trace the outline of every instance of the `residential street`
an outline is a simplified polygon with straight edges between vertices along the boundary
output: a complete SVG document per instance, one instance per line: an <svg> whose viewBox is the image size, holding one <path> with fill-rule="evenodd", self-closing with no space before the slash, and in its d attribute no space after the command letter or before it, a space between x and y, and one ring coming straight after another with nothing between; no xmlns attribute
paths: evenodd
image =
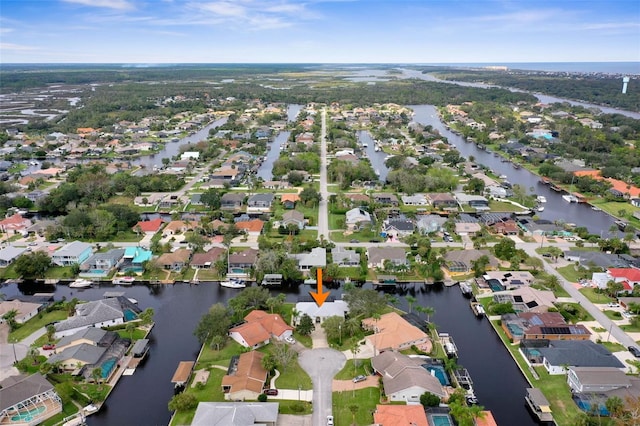
<svg viewBox="0 0 640 426"><path fill-rule="evenodd" d="M320 155L321 159L320 172L320 190L321 200L319 204L319 211L317 229L318 227L318 239L330 240L328 217L328 202L329 194L327 184L327 152L326 129L326 109L323 108L321 118L321 140Z"/></svg>

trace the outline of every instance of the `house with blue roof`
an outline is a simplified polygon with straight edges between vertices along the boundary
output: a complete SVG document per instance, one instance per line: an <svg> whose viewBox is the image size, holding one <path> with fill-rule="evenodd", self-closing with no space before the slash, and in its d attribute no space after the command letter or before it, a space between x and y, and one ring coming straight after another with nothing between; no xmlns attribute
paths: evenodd
<svg viewBox="0 0 640 426"><path fill-rule="evenodd" d="M142 273L144 269L143 264L147 261L151 260L153 255L152 252L141 247L126 247L124 252L123 261L119 269L122 272L127 272Z"/></svg>

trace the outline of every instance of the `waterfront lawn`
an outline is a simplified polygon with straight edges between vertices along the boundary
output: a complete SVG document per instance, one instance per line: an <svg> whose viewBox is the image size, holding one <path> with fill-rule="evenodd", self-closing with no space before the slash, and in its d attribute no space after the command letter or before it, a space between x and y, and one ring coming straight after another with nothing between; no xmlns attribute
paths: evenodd
<svg viewBox="0 0 640 426"><path fill-rule="evenodd" d="M338 372L334 378L337 380L350 380L359 375L363 375L367 376L371 374L372 371L370 359L357 359L356 365L354 367L354 360L349 359L342 370Z"/></svg>
<svg viewBox="0 0 640 426"><path fill-rule="evenodd" d="M373 422L373 413L380 400L380 392L379 388L368 387L364 389L353 391L349 391L333 392L332 396L334 420L336 425L349 425L353 424L354 417L350 409L351 405L357 407L355 415L355 425L371 425Z"/></svg>
<svg viewBox="0 0 640 426"><path fill-rule="evenodd" d="M132 333L128 333L126 329L120 329L116 330L116 331L120 337L125 339L129 339L133 342L144 338L147 333L147 331L139 328L135 328Z"/></svg>
<svg viewBox="0 0 640 426"><path fill-rule="evenodd" d="M67 312L64 310L51 310L53 311L41 313L32 318L15 330L9 334L9 342L14 343L18 342L29 336L36 331L50 323L63 320L67 318Z"/></svg>
<svg viewBox="0 0 640 426"><path fill-rule="evenodd" d="M236 355L246 352L246 348L245 348L235 341L229 338L226 345L218 351L210 347L210 341L206 342L201 355L195 368L196 369L209 368L213 365L219 365L227 367L231 358Z"/></svg>
<svg viewBox="0 0 640 426"><path fill-rule="evenodd" d="M583 294L588 300L595 304L604 304L614 301L609 296L602 292L598 289L590 287L586 287L588 288L583 288L578 291Z"/></svg>
<svg viewBox="0 0 640 426"><path fill-rule="evenodd" d="M72 267L53 266L47 270L45 274L46 278L55 279L70 279L75 276L72 271Z"/></svg>
<svg viewBox="0 0 640 426"><path fill-rule="evenodd" d="M222 379L226 372L226 371L216 368L209 368L210 375L206 384L193 387L190 386L183 392L193 394L199 402L224 402L224 396L221 385ZM171 425L187 425L191 423L195 414L196 409L195 409L176 412L172 419Z"/></svg>
<svg viewBox="0 0 640 426"><path fill-rule="evenodd" d="M73 415L79 411L79 407L71 401L63 402L63 407L61 412L43 422L42 425L45 426L51 426L58 425L63 423L65 418Z"/></svg>
<svg viewBox="0 0 640 426"><path fill-rule="evenodd" d="M105 384L83 383L75 384L74 388L78 391L85 395L91 400L97 402L101 402L105 400L110 391L112 387L109 385Z"/></svg>
<svg viewBox="0 0 640 426"><path fill-rule="evenodd" d="M519 212L524 210L520 207L507 202L493 200L489 200L489 207L492 212Z"/></svg>
<svg viewBox="0 0 640 426"><path fill-rule="evenodd" d="M640 226L640 221L639 221L633 217L633 213L640 210L627 202L620 202L610 201L608 202L603 199L592 200L590 203L600 208L607 213L615 217L619 217L619 212L624 209L625 215L624 220L627 221L636 227Z"/></svg>

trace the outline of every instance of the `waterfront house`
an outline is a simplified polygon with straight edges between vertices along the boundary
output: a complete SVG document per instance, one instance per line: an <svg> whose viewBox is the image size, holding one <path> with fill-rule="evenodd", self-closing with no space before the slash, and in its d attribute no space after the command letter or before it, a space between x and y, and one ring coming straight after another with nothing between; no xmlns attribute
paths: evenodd
<svg viewBox="0 0 640 426"><path fill-rule="evenodd" d="M270 212L275 196L273 193L259 193L253 195L248 199L247 204L247 213L255 212L254 213L266 212Z"/></svg>
<svg viewBox="0 0 640 426"><path fill-rule="evenodd" d="M606 392L622 388L632 388L632 377L628 376L617 368L613 367L570 367L567 377L567 381L572 391L578 393L597 393Z"/></svg>
<svg viewBox="0 0 640 426"><path fill-rule="evenodd" d="M447 193L427 193L427 198L431 205L435 208L441 210L458 210L458 203L454 197Z"/></svg>
<svg viewBox="0 0 640 426"><path fill-rule="evenodd" d="M267 426L276 426L278 422L279 403L275 402L199 402L197 408L190 426L250 426L254 425Z"/></svg>
<svg viewBox="0 0 640 426"><path fill-rule="evenodd" d="M465 250L454 250L447 252L444 256L445 262L445 266L451 275L464 275L473 272L473 263L481 257L486 256L490 259L486 269L496 269L499 265L498 260L493 256L489 250L485 249L478 250L474 249L469 249Z"/></svg>
<svg viewBox="0 0 640 426"><path fill-rule="evenodd" d="M23 247L8 246L0 250L0 267L6 267L15 261L18 257L27 252L27 248Z"/></svg>
<svg viewBox="0 0 640 426"><path fill-rule="evenodd" d="M408 265L408 262L405 249L401 247L369 247L367 250L368 268L384 268L385 261L388 260L396 265Z"/></svg>
<svg viewBox="0 0 640 426"><path fill-rule="evenodd" d="M532 353L538 356L534 357L526 356L529 360L543 365L550 375L559 375L566 374L568 367L612 367L624 370L625 366L607 348L602 345L589 340L541 340L546 344L543 346L531 348L522 351L526 354Z"/></svg>
<svg viewBox="0 0 640 426"><path fill-rule="evenodd" d="M309 271L314 268L324 268L326 265L326 249L322 247L317 247L312 249L310 253L290 254L288 255L289 257L297 260L298 268L302 272Z"/></svg>
<svg viewBox="0 0 640 426"><path fill-rule="evenodd" d="M529 235L546 236L566 235L570 234L561 227L562 226L557 225L551 221L543 219L539 219L535 220L528 218L518 218L518 223L525 233Z"/></svg>
<svg viewBox="0 0 640 426"><path fill-rule="evenodd" d="M261 234L264 226L264 222L259 219L254 219L247 221L240 221L235 223L236 228L241 231L246 232L247 235L256 237Z"/></svg>
<svg viewBox="0 0 640 426"><path fill-rule="evenodd" d="M485 280L494 279L499 281L502 287L506 290L511 290L519 288L523 286L532 284L535 279L531 273L527 271L502 271L497 270L493 271L487 271L483 277Z"/></svg>
<svg viewBox="0 0 640 426"><path fill-rule="evenodd" d="M502 186L496 184L493 184L486 186L484 190L487 195L494 198L506 198L508 194L507 189Z"/></svg>
<svg viewBox="0 0 640 426"><path fill-rule="evenodd" d="M0 424L7 425L34 425L41 424L57 414L62 412L63 404L53 385L43 376L39 372L28 376L23 374L10 376L0 382ZM29 421L23 420L25 413L29 413ZM20 420L15 420L16 415Z"/></svg>
<svg viewBox="0 0 640 426"><path fill-rule="evenodd" d="M374 413L374 425L387 426L404 425L411 426L430 426L427 419L424 407L420 405L386 405L378 404Z"/></svg>
<svg viewBox="0 0 640 426"><path fill-rule="evenodd" d="M360 254L354 250L348 249L341 247L336 247L331 250L333 263L334 263L340 267L356 267L360 265Z"/></svg>
<svg viewBox="0 0 640 426"><path fill-rule="evenodd" d="M59 338L73 334L80 330L90 327L100 327L117 325L136 318L141 311L139 307L131 302L125 297L115 297L79 304L76 306L75 315L59 322L54 325L56 331L55 336Z"/></svg>
<svg viewBox="0 0 640 426"><path fill-rule="evenodd" d="M345 223L347 230L351 231L360 230L364 228L372 225L372 219L370 213L360 208L353 208L345 213Z"/></svg>
<svg viewBox="0 0 640 426"><path fill-rule="evenodd" d="M273 338L283 341L286 336L292 336L293 328L287 324L279 314L269 314L260 310L254 310L244 317L245 323L229 329L229 336L241 345L250 348L255 349L268 344L270 339Z"/></svg>
<svg viewBox="0 0 640 426"><path fill-rule="evenodd" d="M283 217L281 223L286 229L289 224L293 224L299 229L303 229L305 225L304 213L296 210L289 210L283 214Z"/></svg>
<svg viewBox="0 0 640 426"><path fill-rule="evenodd" d="M226 253L226 249L219 247L214 247L204 253L198 253L194 254L192 259L190 265L193 269L210 269L215 266L216 262L223 259Z"/></svg>
<svg viewBox="0 0 640 426"><path fill-rule="evenodd" d="M24 218L18 213L17 213L0 221L0 231L7 234L12 234L23 233L28 228L32 225L32 221L26 218Z"/></svg>
<svg viewBox="0 0 640 426"><path fill-rule="evenodd" d="M144 268L144 263L152 259L153 255L151 251L140 247L126 247L122 262L119 268L121 272L128 272L139 273L143 272Z"/></svg>
<svg viewBox="0 0 640 426"><path fill-rule="evenodd" d="M82 344L86 344L94 346L108 347L118 336L116 332L101 329L101 328L90 327L85 329L80 330L73 334L64 337L57 342L56 347L56 351L62 351L70 347Z"/></svg>
<svg viewBox="0 0 640 426"><path fill-rule="evenodd" d="M239 274L244 275L248 277L257 260L258 254L258 250L250 248L239 252L230 253L228 261L229 265L229 271L235 274Z"/></svg>
<svg viewBox="0 0 640 426"><path fill-rule="evenodd" d="M396 195L389 193L380 193L376 194L373 194L373 198L374 202L380 204L380 205L397 207L399 204L398 200L396 196Z"/></svg>
<svg viewBox="0 0 640 426"><path fill-rule="evenodd" d="M326 301L320 306L315 302L300 302L296 303L295 308L297 314L293 321L294 325L299 325L301 319L304 315L308 315L312 320L314 324L321 324L329 317L337 316L344 319L349 310L347 303L342 300L336 300L334 301Z"/></svg>
<svg viewBox="0 0 640 426"><path fill-rule="evenodd" d="M181 248L173 252L163 254L159 256L157 260L157 264L162 268L166 270L175 271L181 271L189 263L192 253L191 249Z"/></svg>
<svg viewBox="0 0 640 426"><path fill-rule="evenodd" d="M481 225L476 222L455 222L455 233L460 236L466 236L473 237L477 233L481 231Z"/></svg>
<svg viewBox="0 0 640 426"><path fill-rule="evenodd" d="M410 235L414 232L415 226L413 222L405 218L395 218L386 220L383 224L382 230L389 236L400 237Z"/></svg>
<svg viewBox="0 0 640 426"><path fill-rule="evenodd" d="M491 278L483 278L476 280L480 288L490 287L494 290L493 298L496 303L510 303L516 312L535 312L539 313L546 312L551 308L555 308L554 304L557 300L553 292L548 290L541 290L528 286L520 286L512 290L496 291L498 287L502 288L502 281Z"/></svg>
<svg viewBox="0 0 640 426"><path fill-rule="evenodd" d="M221 209L226 210L237 210L241 208L243 204L244 198L247 196L243 193L229 192L223 195L220 200L221 205Z"/></svg>
<svg viewBox="0 0 640 426"><path fill-rule="evenodd" d="M439 380L423 367L424 359L412 358L394 351L387 351L371 358L371 365L375 372L381 376L385 394L391 402L403 402L416 405L420 403L420 397L423 393L428 392L442 398L446 398L446 393Z"/></svg>
<svg viewBox="0 0 640 426"><path fill-rule="evenodd" d="M38 314L43 305L39 303L24 302L16 299L9 301L0 301L0 325L6 321L2 317L8 313L13 311L17 312L13 320L20 325L24 323Z"/></svg>
<svg viewBox="0 0 640 426"><path fill-rule="evenodd" d="M428 215L421 215L417 221L416 226L418 230L422 235L427 234L436 233L441 231L443 226L447 219L447 218L442 216L430 214Z"/></svg>
<svg viewBox="0 0 640 426"><path fill-rule="evenodd" d="M592 334L589 331L584 325L580 324L575 325L567 323L559 312L523 312L518 314L506 314L501 316L501 326L511 341L515 343L523 339L531 340L536 339L561 340L588 340Z"/></svg>
<svg viewBox="0 0 640 426"><path fill-rule="evenodd" d="M460 207L468 206L478 211L490 210L489 202L484 196L462 193L457 193L454 195Z"/></svg>
<svg viewBox="0 0 640 426"><path fill-rule="evenodd" d="M69 243L56 251L51 257L54 264L60 266L65 266L80 265L88 259L93 254L93 246L88 243L77 241Z"/></svg>
<svg viewBox="0 0 640 426"><path fill-rule="evenodd" d="M412 195L405 195L401 196L401 199L404 205L409 206L426 206L428 203L427 199L424 194L416 194Z"/></svg>
<svg viewBox="0 0 640 426"><path fill-rule="evenodd" d="M140 221L132 228L134 232L140 232L152 235L159 231L163 224L162 218L156 218L156 219L145 221Z"/></svg>
<svg viewBox="0 0 640 426"><path fill-rule="evenodd" d="M298 201L300 201L300 198L298 194L294 193L286 193L281 195L281 202L283 205L285 209L293 209Z"/></svg>
<svg viewBox="0 0 640 426"><path fill-rule="evenodd" d="M373 331L374 334L365 337L368 346L377 354L387 351L394 350L402 350L407 349L414 345L426 352L431 351L431 342L428 335L420 329L410 323L395 312L391 312L381 316L379 319L373 318L367 318L362 321L362 326L364 330Z"/></svg>
<svg viewBox="0 0 640 426"><path fill-rule="evenodd" d="M232 358L231 362L232 364L228 370L228 374L223 377L221 383L224 394L226 400L256 400L262 392L269 372L262 367L262 360L266 354L253 350L255 351L246 352Z"/></svg>
<svg viewBox="0 0 640 426"><path fill-rule="evenodd" d="M103 253L95 253L82 264L80 268L80 276L87 277L106 277L112 269L119 267L125 253L125 249L112 249Z"/></svg>

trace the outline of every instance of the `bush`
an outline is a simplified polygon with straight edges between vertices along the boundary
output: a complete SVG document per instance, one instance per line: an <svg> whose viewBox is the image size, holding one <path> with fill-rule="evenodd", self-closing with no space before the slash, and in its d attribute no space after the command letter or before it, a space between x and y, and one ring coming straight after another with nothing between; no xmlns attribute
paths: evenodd
<svg viewBox="0 0 640 426"><path fill-rule="evenodd" d="M294 412L299 413L304 412L305 408L304 404L300 402L294 402L290 407L290 409Z"/></svg>
<svg viewBox="0 0 640 426"><path fill-rule="evenodd" d="M168 404L169 410L174 411L184 411L194 409L198 406L198 401L196 397L191 393L183 392L172 397Z"/></svg>
<svg viewBox="0 0 640 426"><path fill-rule="evenodd" d="M424 392L420 397L420 403L425 407L435 407L439 405L440 403L440 397L429 392Z"/></svg>
<svg viewBox="0 0 640 426"><path fill-rule="evenodd" d="M268 399L266 394L263 393L259 395L257 399L258 399L259 402L266 402L267 400Z"/></svg>

